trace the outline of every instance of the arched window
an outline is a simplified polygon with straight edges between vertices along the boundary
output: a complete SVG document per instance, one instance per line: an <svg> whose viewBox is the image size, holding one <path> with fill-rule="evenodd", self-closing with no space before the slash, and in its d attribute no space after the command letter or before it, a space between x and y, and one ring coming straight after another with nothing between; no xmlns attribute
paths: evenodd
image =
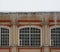
<svg viewBox="0 0 60 52"><path fill-rule="evenodd" d="M9 29L4 27L0 27L0 46L9 46Z"/></svg>
<svg viewBox="0 0 60 52"><path fill-rule="evenodd" d="M60 47L60 27L55 27L57 28L52 28L51 31L51 46L56 47Z"/></svg>
<svg viewBox="0 0 60 52"><path fill-rule="evenodd" d="M29 46L36 47L40 47L41 43L41 30L39 28L31 27L23 27L25 28L20 28L19 31L19 45L22 46Z"/></svg>

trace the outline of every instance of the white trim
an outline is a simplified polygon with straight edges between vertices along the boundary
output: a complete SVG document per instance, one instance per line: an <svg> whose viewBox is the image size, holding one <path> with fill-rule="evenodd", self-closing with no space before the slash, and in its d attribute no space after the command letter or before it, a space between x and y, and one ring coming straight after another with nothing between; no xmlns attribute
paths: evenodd
<svg viewBox="0 0 60 52"><path fill-rule="evenodd" d="M9 47L10 45L10 28L6 26L0 26L0 29L2 27L3 28L7 28L9 31Z"/></svg>
<svg viewBox="0 0 60 52"><path fill-rule="evenodd" d="M40 48L42 45L42 28L37 26L21 26L23 27L19 27L18 30L18 46L20 46L19 43L19 29L27 27L34 27L40 29L40 34L41 32L40 37Z"/></svg>
<svg viewBox="0 0 60 52"><path fill-rule="evenodd" d="M58 25L50 27L50 47L51 45L51 29L55 28L60 27L60 25Z"/></svg>

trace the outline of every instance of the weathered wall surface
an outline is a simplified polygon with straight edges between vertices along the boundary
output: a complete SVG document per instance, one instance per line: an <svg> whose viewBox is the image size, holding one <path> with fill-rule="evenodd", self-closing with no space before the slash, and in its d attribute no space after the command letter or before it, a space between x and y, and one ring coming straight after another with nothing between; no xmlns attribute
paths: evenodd
<svg viewBox="0 0 60 52"><path fill-rule="evenodd" d="M52 40L50 39L50 29L55 26L55 18L54 17L57 17L57 24L56 24L57 26L60 26L60 13L59 12L56 13L55 12L53 13L53 12L40 12L40 13L38 12L37 13L0 13L0 26L5 26L10 28L10 37L9 36L10 46L9 47L10 48L10 51L7 49L5 50L3 46L2 49L0 49L0 52L60 52L60 48L54 49L54 50L50 47L51 46L51 42L50 41ZM18 46L18 38L19 38L18 34L20 34L18 32L19 27L24 27L24 26L36 26L36 27L40 27L42 32L41 34L41 47L40 48L34 48L35 47L31 48L31 47L28 47L27 49L24 49L24 48L20 49L21 47ZM1 48L1 47L0 47ZM8 48L8 47L7 47Z"/></svg>

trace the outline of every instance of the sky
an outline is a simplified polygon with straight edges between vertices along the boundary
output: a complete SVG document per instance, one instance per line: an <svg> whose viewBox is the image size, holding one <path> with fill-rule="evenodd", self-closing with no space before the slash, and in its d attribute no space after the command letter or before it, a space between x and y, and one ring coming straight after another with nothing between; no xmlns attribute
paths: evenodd
<svg viewBox="0 0 60 52"><path fill-rule="evenodd" d="M60 0L0 0L0 12L51 12L55 11L60 12Z"/></svg>

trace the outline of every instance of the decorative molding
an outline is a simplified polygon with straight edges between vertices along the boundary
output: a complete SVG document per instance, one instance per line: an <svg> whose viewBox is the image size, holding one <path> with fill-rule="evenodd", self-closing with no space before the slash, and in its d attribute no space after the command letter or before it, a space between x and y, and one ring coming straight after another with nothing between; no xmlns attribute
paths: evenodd
<svg viewBox="0 0 60 52"><path fill-rule="evenodd" d="M29 26L35 25L33 26L38 26L42 27L42 25L40 24L20 24L16 25L19 27L20 26L24 26L31 25Z"/></svg>
<svg viewBox="0 0 60 52"><path fill-rule="evenodd" d="M53 20L49 20L49 22L56 22ZM60 22L60 20L57 20L57 22Z"/></svg>
<svg viewBox="0 0 60 52"><path fill-rule="evenodd" d="M19 20L16 22L43 22L40 20Z"/></svg>
<svg viewBox="0 0 60 52"><path fill-rule="evenodd" d="M50 23L51 22L46 22L44 21L40 23L43 25L49 25Z"/></svg>
<svg viewBox="0 0 60 52"><path fill-rule="evenodd" d="M42 52L42 49L43 48L18 48L18 52L20 52L21 49L26 50L24 49L36 50L36 49L41 50L41 52Z"/></svg>
<svg viewBox="0 0 60 52"><path fill-rule="evenodd" d="M51 50L60 50L60 48L50 48L50 51L51 52Z"/></svg>
<svg viewBox="0 0 60 52"><path fill-rule="evenodd" d="M11 20L0 20L0 22L11 22Z"/></svg>
<svg viewBox="0 0 60 52"><path fill-rule="evenodd" d="M0 48L0 50L5 50L3 49L8 50L10 51L8 52L11 52L11 48L5 48L7 47L3 48Z"/></svg>
<svg viewBox="0 0 60 52"><path fill-rule="evenodd" d="M0 26L6 26L11 27L11 24L0 24Z"/></svg>
<svg viewBox="0 0 60 52"><path fill-rule="evenodd" d="M17 20L13 20L15 21L11 21L11 25L18 25L18 24Z"/></svg>
<svg viewBox="0 0 60 52"><path fill-rule="evenodd" d="M60 25L60 24L51 24L48 26L52 27L50 26Z"/></svg>

